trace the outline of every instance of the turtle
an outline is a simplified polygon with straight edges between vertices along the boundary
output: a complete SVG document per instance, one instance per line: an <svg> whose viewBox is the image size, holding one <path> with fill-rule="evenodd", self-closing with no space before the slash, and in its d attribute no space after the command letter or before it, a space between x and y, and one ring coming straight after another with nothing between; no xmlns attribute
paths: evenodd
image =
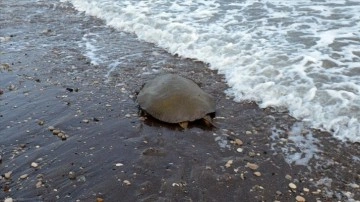
<svg viewBox="0 0 360 202"><path fill-rule="evenodd" d="M213 96L205 92L193 81L175 74L165 74L154 77L154 79L146 83L141 89L137 96L137 101L141 109L155 118L161 121L169 123L178 123L182 128L186 129L189 121L190 122L201 119L209 126L214 126L210 115L215 113L215 101Z"/></svg>

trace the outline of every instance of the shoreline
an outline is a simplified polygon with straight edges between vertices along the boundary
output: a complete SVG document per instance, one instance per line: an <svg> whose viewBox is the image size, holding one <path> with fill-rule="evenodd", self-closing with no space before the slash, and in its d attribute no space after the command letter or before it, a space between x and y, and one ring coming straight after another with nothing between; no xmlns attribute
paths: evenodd
<svg viewBox="0 0 360 202"><path fill-rule="evenodd" d="M327 133L305 128L296 129L294 125L301 123L285 113L275 112L271 108L261 109L254 103L236 103L223 93L226 88L222 76L211 70L203 63L173 56L151 44L138 41L133 35L122 33L106 26L101 20L80 14L68 4L55 1L39 2L24 1L0 4L3 9L0 33L2 48L0 55L0 89L4 92L0 97L0 155L2 159L0 164L1 184L0 200L10 197L16 200L51 201L93 201L100 198L110 202L120 198L131 201L169 201L173 200L196 201L295 201L301 197L309 201L360 201L360 144L340 142ZM160 72L168 72L178 74L194 80L206 91L216 97L217 107L215 122L220 127L212 130L205 130L195 123L186 131L174 126L139 117L135 97L142 84ZM115 44L118 49L106 59L123 58L121 68L112 70L104 62L94 66L81 45L86 34L101 36L104 44ZM306 166L286 162L286 158L298 154L310 158ZM67 138L63 141L48 130L49 125L66 133ZM306 152L314 148L313 154ZM244 144L236 143L236 139Z"/></svg>

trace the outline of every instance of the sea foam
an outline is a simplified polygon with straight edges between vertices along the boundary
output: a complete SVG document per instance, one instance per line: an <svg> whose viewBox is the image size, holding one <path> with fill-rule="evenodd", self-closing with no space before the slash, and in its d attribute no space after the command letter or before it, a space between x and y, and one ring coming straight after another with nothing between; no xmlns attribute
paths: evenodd
<svg viewBox="0 0 360 202"><path fill-rule="evenodd" d="M347 141L360 142L360 23L360 2L332 0L316 1L306 0L290 1L268 0L261 1L245 0L240 2L233 0L224 1L208 0L176 0L172 1L164 0L153 1L129 0L69 0L75 8L88 14L103 19L108 25L123 31L134 33L142 40L153 43L165 49L171 53L190 58L195 58L210 64L210 68L219 70L219 73L224 74L229 87L227 93L233 96L236 101L251 100L256 101L261 108L271 106L280 109L287 109L292 116L304 121L308 126L329 131L338 139Z"/></svg>

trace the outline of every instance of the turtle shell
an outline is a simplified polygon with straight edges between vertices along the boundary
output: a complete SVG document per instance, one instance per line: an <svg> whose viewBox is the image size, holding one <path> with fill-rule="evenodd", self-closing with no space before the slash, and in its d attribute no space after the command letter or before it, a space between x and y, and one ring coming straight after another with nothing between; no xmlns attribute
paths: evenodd
<svg viewBox="0 0 360 202"><path fill-rule="evenodd" d="M215 102L213 97L201 89L197 84L190 80L180 76L172 74L167 74L158 76L144 85L137 97L137 101L142 109L158 120L171 123L178 123L188 121L192 121L204 118L207 114L215 112Z"/></svg>

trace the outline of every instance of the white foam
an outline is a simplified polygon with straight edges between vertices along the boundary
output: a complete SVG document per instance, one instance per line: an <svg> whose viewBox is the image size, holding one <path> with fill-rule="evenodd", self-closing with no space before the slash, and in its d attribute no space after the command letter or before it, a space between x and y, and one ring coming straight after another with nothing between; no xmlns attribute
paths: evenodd
<svg viewBox="0 0 360 202"><path fill-rule="evenodd" d="M90 59L90 63L93 65L98 65L104 61L100 58L100 56L97 52L101 50L100 48L99 48L92 44L97 42L96 41L96 40L92 38L90 38L94 36L97 37L96 35L89 34L85 34L82 39L82 43L80 43L80 46L84 46L84 47L86 51L84 55Z"/></svg>
<svg viewBox="0 0 360 202"><path fill-rule="evenodd" d="M107 24L121 30L134 33L142 40L154 43L174 54L178 54L184 57L195 58L210 64L212 69L218 69L220 73L224 74L230 87L227 93L233 96L236 101L247 100L254 100L262 107L271 106L288 109L291 115L306 122L309 126L331 131L338 139L360 142L360 58L359 53L360 39L360 2L350 2L339 0L326 0L319 2L308 0L289 1L267 0L261 1L245 0L240 3L234 0L221 1L215 0L184 1L180 0L135 1L129 0L68 0L79 10L105 20Z"/></svg>
<svg viewBox="0 0 360 202"><path fill-rule="evenodd" d="M307 166L310 171L312 169L309 165L309 161L314 158L317 159L319 158L318 153L321 152L317 144L319 144L319 140L313 136L313 134L309 131L305 130L303 123L296 123L292 126L290 131L286 132L280 129L273 128L272 136L271 137L272 141L271 146L272 150L276 151L276 146L280 142L282 142L282 146L280 148L284 157L286 161L289 165L298 165ZM280 136L286 133L288 134L288 139L281 139Z"/></svg>

